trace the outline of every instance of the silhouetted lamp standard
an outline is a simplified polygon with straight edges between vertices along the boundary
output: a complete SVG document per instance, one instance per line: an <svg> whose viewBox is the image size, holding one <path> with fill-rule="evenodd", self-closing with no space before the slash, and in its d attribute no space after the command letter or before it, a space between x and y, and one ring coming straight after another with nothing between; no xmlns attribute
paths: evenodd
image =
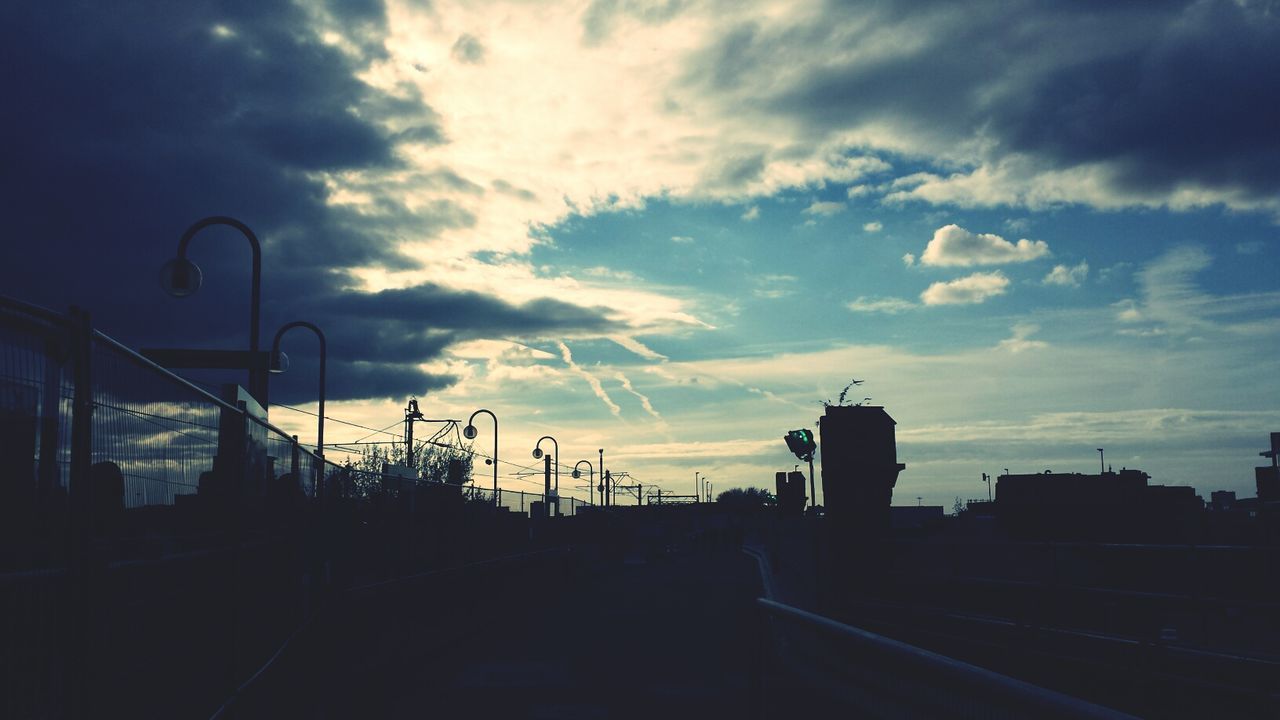
<svg viewBox="0 0 1280 720"><path fill-rule="evenodd" d="M327 345L324 333L314 324L304 321L292 321L280 327L273 338L269 369L272 373L283 373L288 369L289 361L288 356L280 350L280 343L283 336L288 330L300 327L308 329L315 333L319 342L318 422L317 433L317 447L316 454L320 461L317 476L318 483L324 476L324 429L325 413Z"/></svg>
<svg viewBox="0 0 1280 720"><path fill-rule="evenodd" d="M579 466L584 463L587 464L589 471L589 501L593 504L593 495L590 494L593 487L594 479L594 470L592 464L586 460L579 460L575 465L571 476L575 479L580 479L580 473Z"/></svg>
<svg viewBox="0 0 1280 720"><path fill-rule="evenodd" d="M602 479L599 488L602 498L601 506L609 506L607 495L605 492L604 480L605 470L603 460L603 448L598 449L599 457L599 466L601 470L601 475Z"/></svg>
<svg viewBox="0 0 1280 720"><path fill-rule="evenodd" d="M701 502L702 488L701 481L699 477L701 471L695 471L695 502Z"/></svg>
<svg viewBox="0 0 1280 720"><path fill-rule="evenodd" d="M160 270L160 280L162 288L173 297L182 298L194 294L202 286L202 273L199 267L187 258L187 249L192 238L201 230L212 225L226 225L239 230L250 243L252 251L252 267L250 307L250 352L255 358L259 349L261 282L261 254L260 243L251 229L236 219L224 216L211 216L202 219L191 225L180 238L176 257L165 263ZM249 393L261 401L264 397L265 378L260 370L251 368Z"/></svg>
<svg viewBox="0 0 1280 720"><path fill-rule="evenodd" d="M1105 474L1105 463L1104 448L1096 448L1100 455L1100 474Z"/></svg>
<svg viewBox="0 0 1280 720"><path fill-rule="evenodd" d="M485 461L493 466L493 483L494 503L497 504L499 495L498 484L498 421L495 414L487 409L482 408L472 413L468 421L467 425L463 430L463 434L466 439L473 440L478 436L478 430L473 424L475 416L481 413L489 415L493 421L494 429L494 447L492 460Z"/></svg>
<svg viewBox="0 0 1280 720"><path fill-rule="evenodd" d="M536 442L532 455L535 459L542 459L544 454L540 447L542 440L551 440L554 450L554 456L547 459L548 466L554 465L555 485L554 484L557 507L558 509L558 476L559 458L558 443L554 437L550 436L544 436ZM548 473L545 480L544 499L549 514L550 500L552 495L551 480L551 475Z"/></svg>

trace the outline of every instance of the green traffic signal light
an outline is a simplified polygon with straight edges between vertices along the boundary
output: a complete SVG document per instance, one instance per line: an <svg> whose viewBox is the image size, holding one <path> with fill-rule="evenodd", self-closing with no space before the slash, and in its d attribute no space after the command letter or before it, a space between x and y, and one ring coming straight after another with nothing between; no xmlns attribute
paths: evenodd
<svg viewBox="0 0 1280 720"><path fill-rule="evenodd" d="M809 429L790 430L784 438L790 450L798 457L806 460L812 457L816 449L812 433Z"/></svg>

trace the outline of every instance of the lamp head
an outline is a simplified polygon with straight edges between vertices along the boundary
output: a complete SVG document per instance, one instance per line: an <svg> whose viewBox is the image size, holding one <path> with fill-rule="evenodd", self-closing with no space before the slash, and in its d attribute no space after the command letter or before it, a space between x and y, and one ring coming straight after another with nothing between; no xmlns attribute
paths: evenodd
<svg viewBox="0 0 1280 720"><path fill-rule="evenodd" d="M272 373L277 374L283 373L288 370L290 363L289 358L285 352L281 351L276 351L272 353L268 370Z"/></svg>
<svg viewBox="0 0 1280 720"><path fill-rule="evenodd" d="M474 425L468 424L465 428L464 426L462 433L465 438L470 440L476 438L478 433L477 429Z"/></svg>
<svg viewBox="0 0 1280 720"><path fill-rule="evenodd" d="M184 258L173 258L164 264L160 270L159 279L162 289L168 294L174 297L186 297L196 292L202 284L202 273L199 267L193 262Z"/></svg>
<svg viewBox="0 0 1280 720"><path fill-rule="evenodd" d="M532 453L533 458L537 459L541 459L543 456L543 452L539 447L535 447Z"/></svg>
<svg viewBox="0 0 1280 720"><path fill-rule="evenodd" d="M580 471L576 469L575 468L572 472L572 476L575 480L576 479L580 478Z"/></svg>

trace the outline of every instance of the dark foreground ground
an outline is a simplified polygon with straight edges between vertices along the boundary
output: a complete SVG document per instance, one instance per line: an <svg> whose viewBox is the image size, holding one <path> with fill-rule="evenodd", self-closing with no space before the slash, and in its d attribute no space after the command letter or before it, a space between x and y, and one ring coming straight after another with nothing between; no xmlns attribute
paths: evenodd
<svg viewBox="0 0 1280 720"><path fill-rule="evenodd" d="M394 719L453 717L551 718L621 718L748 717L750 708L753 666L757 662L753 602L760 593L759 571L753 560L736 550L723 549L607 566L587 566L572 592L547 595L539 592L517 593L506 599L500 621L484 623L433 659L413 668L385 716Z"/></svg>
<svg viewBox="0 0 1280 720"><path fill-rule="evenodd" d="M487 577L431 576L417 586L349 598L292 649L253 693L248 693L227 717L384 718L394 720L417 718L759 718L761 642L755 601L761 594L760 567L736 545L727 544L678 552L616 553L553 551L494 568Z"/></svg>

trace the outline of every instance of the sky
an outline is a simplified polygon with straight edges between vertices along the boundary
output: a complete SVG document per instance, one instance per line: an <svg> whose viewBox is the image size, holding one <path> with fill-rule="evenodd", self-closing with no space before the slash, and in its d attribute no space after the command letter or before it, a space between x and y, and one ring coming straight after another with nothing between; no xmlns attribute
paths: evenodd
<svg viewBox="0 0 1280 720"><path fill-rule="evenodd" d="M585 2L32 2L16 0L0 7L0 57L8 70L1 116L5 229L0 293L53 308L88 307L99 330L133 347L246 347L249 247L233 229L202 230L188 252L205 274L201 292L181 300L164 295L156 278L185 228L202 217L225 214L246 223L263 242L263 344L287 321L313 321L328 336L328 416L373 429L397 425L411 396L429 418L465 420L479 407L498 415L501 459L529 467L538 437L557 438L567 493L586 497L566 468L604 448L607 467L645 485L688 495L701 472L715 489L773 485L773 472L795 466L781 436L814 423L855 377L845 400L880 405L896 420L900 474L894 503L945 505L986 495L982 472L1096 472L1101 447L1110 466L1145 469L1155 482L1253 495L1253 470L1280 416L1280 5L1273 2L701 2L624 0ZM316 341L297 331L283 340L292 367L272 380L272 423L314 441ZM358 440L369 431L330 421L325 444ZM539 483L502 464L501 486L535 491ZM491 449L493 426L479 417L476 449Z"/></svg>

